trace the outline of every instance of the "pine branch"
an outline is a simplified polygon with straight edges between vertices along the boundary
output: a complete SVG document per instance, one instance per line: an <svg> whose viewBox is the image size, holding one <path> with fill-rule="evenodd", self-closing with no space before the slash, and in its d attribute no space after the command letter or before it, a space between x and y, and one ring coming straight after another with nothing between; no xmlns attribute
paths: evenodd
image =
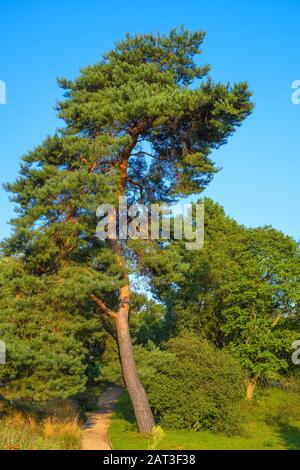
<svg viewBox="0 0 300 470"><path fill-rule="evenodd" d="M110 316L116 319L118 316L115 312L108 308L98 297L93 294L91 294L91 298L105 314Z"/></svg>

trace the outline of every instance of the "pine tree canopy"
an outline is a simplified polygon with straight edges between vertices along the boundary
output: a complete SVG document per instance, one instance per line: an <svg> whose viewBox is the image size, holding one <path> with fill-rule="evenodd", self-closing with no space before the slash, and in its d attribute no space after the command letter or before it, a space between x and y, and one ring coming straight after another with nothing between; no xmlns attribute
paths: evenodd
<svg viewBox="0 0 300 470"><path fill-rule="evenodd" d="M13 233L2 245L3 255L14 259L16 275L7 274L7 278L2 280L2 295L7 295L5 308L3 306L0 336L7 338L8 356L12 358L10 376L5 378L7 390L20 390L20 394L40 397L71 394L82 389L86 381L85 372L90 351L99 348L96 332L103 332L105 327L91 295L95 295L111 309L118 309L119 289L127 282L125 273L131 261L137 262L138 256L124 250L125 263L120 263L108 242L100 241L95 235L97 223L96 208L101 204L111 203L117 206L119 195L126 195L130 202L149 204L155 202L175 201L181 196L203 192L217 170L211 158L211 152L223 145L252 110L251 94L246 83L228 84L215 83L210 77L208 65L198 65L204 33L172 30L169 35L128 35L95 64L84 68L75 80L60 79L59 84L65 91L64 99L57 105L58 115L65 122L60 130L22 158L20 176L14 183L5 185L16 205L16 218L12 221ZM51 357L57 349L58 364L54 366ZM41 366L29 368L28 363L41 360ZM52 370L53 379L46 379L45 370ZM62 374L63 357L68 371L67 375ZM43 394L40 390L40 382L47 383ZM34 351L40 350L39 358L33 359Z"/></svg>

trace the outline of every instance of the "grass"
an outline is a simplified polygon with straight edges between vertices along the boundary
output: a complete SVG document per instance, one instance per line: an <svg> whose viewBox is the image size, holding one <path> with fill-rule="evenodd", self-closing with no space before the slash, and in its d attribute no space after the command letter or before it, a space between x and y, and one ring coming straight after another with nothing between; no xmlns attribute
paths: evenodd
<svg viewBox="0 0 300 470"><path fill-rule="evenodd" d="M30 401L15 401L10 403L0 396L0 450L80 450L82 433L82 425L86 418L86 413L96 410L99 397L107 385L103 383L92 387L88 387L85 392L77 395L76 399L62 400L59 399L37 404Z"/></svg>
<svg viewBox="0 0 300 470"><path fill-rule="evenodd" d="M66 421L61 421L55 418L47 418L40 422L29 416L24 415L21 413L17 412L1 420L0 437L0 450L76 450L80 448L80 444L81 430L78 422L76 418L70 419Z"/></svg>
<svg viewBox="0 0 300 470"><path fill-rule="evenodd" d="M53 415L41 417L41 410L35 408L27 409L26 407L21 411L13 407L7 407L2 403L2 417L0 420L0 450L75 450L80 449L81 431L80 421L71 404L67 402L61 403L52 403L49 407L49 412ZM19 404L18 408L22 408Z"/></svg>
<svg viewBox="0 0 300 470"><path fill-rule="evenodd" d="M76 400L53 400L49 402L36 404L30 401L15 401L11 403L0 397L0 450L79 450L82 436L82 425L85 420L87 412L96 410L99 397L105 388L106 384L100 384L93 387L89 387L86 391L76 396Z"/></svg>
<svg viewBox="0 0 300 470"><path fill-rule="evenodd" d="M257 398L252 402L243 402L239 410L243 417L243 430L240 435L232 436L219 435L209 432L199 432L184 430L164 430L165 436L157 445L157 450L295 450L300 449L300 401L298 393L277 389L268 389L259 392ZM149 438L139 435L132 420L128 397L124 393L118 404L110 429L110 437L114 450L148 450L150 443Z"/></svg>
<svg viewBox="0 0 300 470"><path fill-rule="evenodd" d="M277 389L268 389L259 392L257 398L251 403L243 402L240 407L240 413L243 418L243 430L239 435L231 437L219 434L182 430L164 430L165 434L155 447L159 450L289 450L300 450L300 404L299 393ZM47 404L47 412L31 405L26 407L23 403L12 407L0 403L0 450L76 450L80 449L82 417L78 415L78 410L70 400L54 402ZM118 403L110 429L110 437L114 450L148 450L154 444L149 438L143 437L137 432L128 395L124 393Z"/></svg>

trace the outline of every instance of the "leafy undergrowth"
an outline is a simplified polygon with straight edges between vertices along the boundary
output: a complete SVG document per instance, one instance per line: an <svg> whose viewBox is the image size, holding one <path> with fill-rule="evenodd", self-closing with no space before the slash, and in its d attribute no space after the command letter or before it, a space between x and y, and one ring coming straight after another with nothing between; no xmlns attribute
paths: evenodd
<svg viewBox="0 0 300 470"><path fill-rule="evenodd" d="M252 403L242 402L240 412L243 417L243 431L238 435L229 437L221 434L215 434L207 431L201 432L182 430L164 430L165 435L157 445L157 450L290 450L300 449L300 406L299 393L277 389L268 389L259 392L257 398ZM150 448L151 442L150 438L140 436L136 430L128 398L125 393L119 401L110 430L110 438L115 450L146 450Z"/></svg>

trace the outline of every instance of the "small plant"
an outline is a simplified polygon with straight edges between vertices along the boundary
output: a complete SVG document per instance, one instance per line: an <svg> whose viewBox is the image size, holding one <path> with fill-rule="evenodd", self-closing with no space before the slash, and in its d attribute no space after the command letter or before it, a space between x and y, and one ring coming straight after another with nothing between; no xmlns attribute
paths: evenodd
<svg viewBox="0 0 300 470"><path fill-rule="evenodd" d="M159 443L165 436L165 434L163 430L160 426L155 426L152 431L150 435L150 438L148 446L148 450L156 450Z"/></svg>

